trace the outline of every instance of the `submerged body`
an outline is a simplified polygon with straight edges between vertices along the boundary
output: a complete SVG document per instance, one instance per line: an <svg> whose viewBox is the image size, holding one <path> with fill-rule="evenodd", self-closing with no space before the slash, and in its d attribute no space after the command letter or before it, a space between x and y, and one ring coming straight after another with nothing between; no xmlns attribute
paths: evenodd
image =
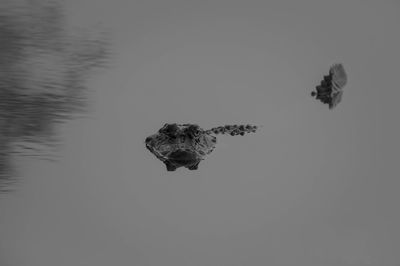
<svg viewBox="0 0 400 266"><path fill-rule="evenodd" d="M205 131L195 124L165 124L157 133L146 138L146 148L165 164L168 171L174 171L180 167L185 167L190 170L196 170L201 160L204 160L206 156L213 151L217 142L216 134L244 135L246 133L255 132L258 126L246 125L237 125L216 127Z"/></svg>

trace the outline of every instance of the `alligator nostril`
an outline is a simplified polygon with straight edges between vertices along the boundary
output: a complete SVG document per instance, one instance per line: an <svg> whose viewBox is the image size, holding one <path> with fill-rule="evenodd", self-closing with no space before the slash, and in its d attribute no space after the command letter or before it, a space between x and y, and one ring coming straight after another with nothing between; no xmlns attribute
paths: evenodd
<svg viewBox="0 0 400 266"><path fill-rule="evenodd" d="M151 139L152 138L148 137L145 139L145 143L147 143L151 141Z"/></svg>

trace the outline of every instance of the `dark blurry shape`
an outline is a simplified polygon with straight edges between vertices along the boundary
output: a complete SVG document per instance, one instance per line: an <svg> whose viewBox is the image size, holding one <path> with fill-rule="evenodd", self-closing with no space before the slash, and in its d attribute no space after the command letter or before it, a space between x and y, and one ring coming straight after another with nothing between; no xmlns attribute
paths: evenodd
<svg viewBox="0 0 400 266"><path fill-rule="evenodd" d="M9 155L9 149L10 149L6 142L0 139L0 151L0 170L1 168L0 175L0 193L8 192L11 190L11 186L15 181L14 177L15 177L14 167L13 169L11 159Z"/></svg>
<svg viewBox="0 0 400 266"><path fill-rule="evenodd" d="M316 86L316 91L311 92L311 96L315 97L318 100L325 104L329 105L329 109L335 108L341 101L343 93L343 89L347 83L347 75L342 64L335 64L331 66L328 76L326 74L323 79L320 83L320 85Z"/></svg>
<svg viewBox="0 0 400 266"><path fill-rule="evenodd" d="M57 143L56 125L72 118L76 114L84 111L87 102L85 82L95 68L105 66L107 57L108 45L104 34L93 37L88 37L92 32L86 31L85 35L78 35L73 31L69 31L65 25L65 19L62 7L59 3L48 1L30 1L25 5L0 7L0 188L9 189L9 185L15 175L15 171L12 171L11 162L13 156L30 152L38 156L47 148Z"/></svg>
<svg viewBox="0 0 400 266"><path fill-rule="evenodd" d="M217 127L206 130L201 129L197 124L173 124L166 124L157 132L159 133L150 136L145 139L146 148L166 165L167 171L174 171L180 167L185 167L190 170L196 170L201 160L204 160L206 156L214 150L216 143L216 137L212 134L218 134L243 135L246 133L255 132L258 128L258 126L252 125L230 125Z"/></svg>

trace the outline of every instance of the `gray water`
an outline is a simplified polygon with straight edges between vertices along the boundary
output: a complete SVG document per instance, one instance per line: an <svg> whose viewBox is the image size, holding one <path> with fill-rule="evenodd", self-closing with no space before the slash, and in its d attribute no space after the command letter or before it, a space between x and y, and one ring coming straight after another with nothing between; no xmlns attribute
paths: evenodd
<svg viewBox="0 0 400 266"><path fill-rule="evenodd" d="M54 125L57 147L45 150L55 162L39 160L31 156L6 156L19 176L12 192L0 194L0 266L244 266L398 266L400 262L400 208L398 159L400 127L398 122L400 22L398 1L331 1L309 0L300 1L222 0L209 1L185 0L67 0L62 6L66 29L82 28L90 32L98 27L109 30L112 50L106 69L97 71L88 78L73 78L87 97L67 96L75 100L85 102L85 116ZM200 165L196 172L181 168L174 172L166 172L165 166L144 147L144 139L159 129L165 123L194 123L205 129L227 124L250 124L265 125L257 133L240 136L218 136L216 148ZM349 76L342 101L333 111L311 97L310 93L328 71L331 63L342 62ZM78 55L58 65L76 74L87 69L79 64L89 64ZM60 80L58 68L51 68L49 77ZM82 33L76 43L86 43L87 34ZM60 93L69 91L61 82ZM49 134L41 134L39 139L46 139Z"/></svg>
<svg viewBox="0 0 400 266"><path fill-rule="evenodd" d="M1 7L0 12L0 145L0 190L10 190L18 175L17 165L13 165L12 157L24 155L35 156L44 159L54 159L51 155L46 156L50 148L56 146L58 142L56 130L58 124L65 122L85 110L87 94L87 90L85 82L94 69L104 65L106 57L107 45L105 38L89 38L90 30L86 30L85 35L80 32L75 32L68 29L66 24L64 11L61 3L51 2L38 2L32 1L25 5L6 5Z"/></svg>

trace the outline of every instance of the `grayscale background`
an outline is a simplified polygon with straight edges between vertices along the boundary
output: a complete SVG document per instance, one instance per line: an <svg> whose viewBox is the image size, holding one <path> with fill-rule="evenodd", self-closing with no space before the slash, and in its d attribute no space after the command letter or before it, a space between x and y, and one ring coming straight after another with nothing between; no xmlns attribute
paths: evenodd
<svg viewBox="0 0 400 266"><path fill-rule="evenodd" d="M124 0L69 0L64 3L69 27L100 25L111 32L112 52L109 68L87 81L91 94L86 117L71 120L58 128L61 144L57 154L58 162L52 163L29 157L17 157L14 161L21 176L14 191L0 196L0 266L328 266L400 266L400 228L399 121L400 3L396 1L265 1ZM174 172L167 172L164 165L145 149L143 140L167 122L197 123L204 128L227 124L244 123L264 124L257 134L219 137L215 151L194 172L181 168ZM349 77L342 102L333 110L311 98L310 93L328 71L331 63L342 62Z"/></svg>

